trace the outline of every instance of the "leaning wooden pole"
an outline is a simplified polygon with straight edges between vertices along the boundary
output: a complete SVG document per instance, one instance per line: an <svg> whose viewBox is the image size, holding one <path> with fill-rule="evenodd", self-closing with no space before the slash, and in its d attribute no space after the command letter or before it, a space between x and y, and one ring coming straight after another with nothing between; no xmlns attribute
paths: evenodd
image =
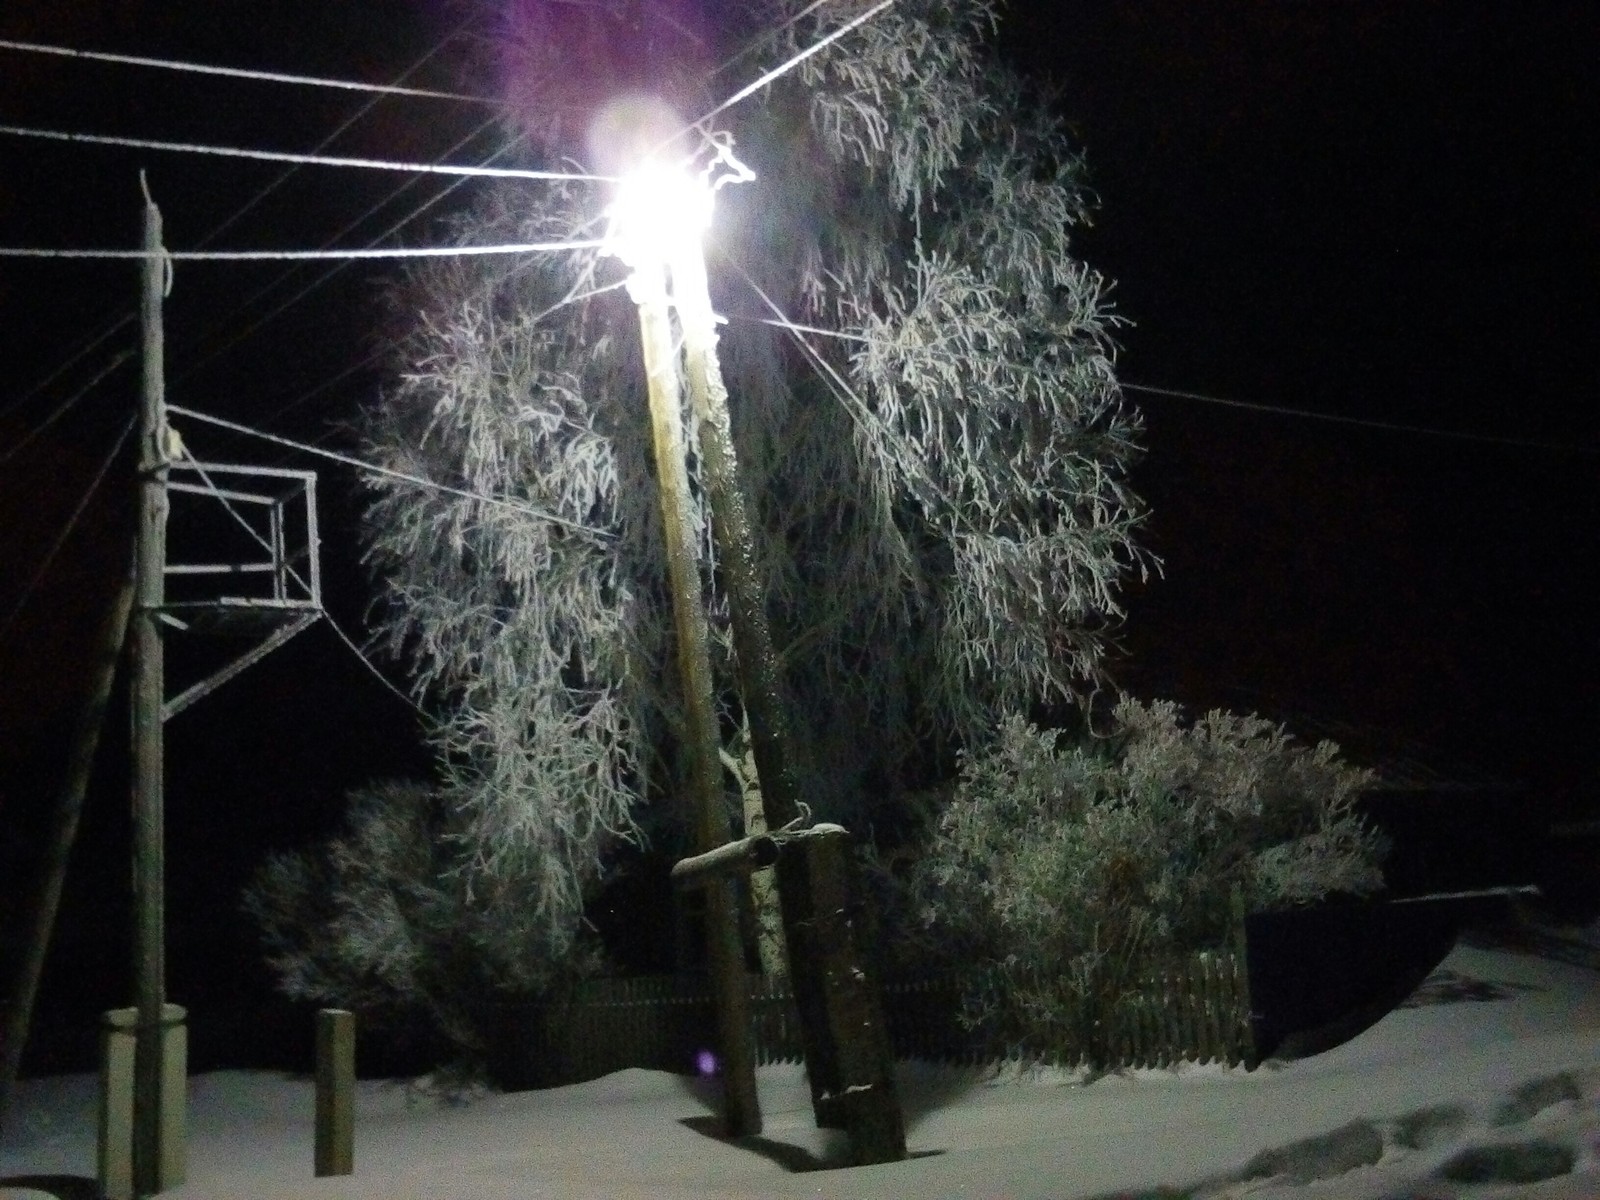
<svg viewBox="0 0 1600 1200"><path fill-rule="evenodd" d="M0 1128L4 1128L30 1027L37 992L59 908L63 886L124 641L135 588L130 577L120 586L99 632L89 692L72 736L65 779L59 791L41 854L37 886L26 910L28 929L17 973L9 982L0 1055Z"/></svg>
<svg viewBox="0 0 1600 1200"><path fill-rule="evenodd" d="M134 885L133 973L137 1017L134 1066L133 1153L134 1187L139 1196L162 1191L163 1024L165 988L163 729L164 681L161 612L164 601L167 511L167 434L164 395L164 355L162 311L167 265L164 255L161 214L146 192L141 308L143 376L138 452L138 521L135 560L136 605L132 620L133 881Z"/></svg>
<svg viewBox="0 0 1600 1200"><path fill-rule="evenodd" d="M677 638L679 668L684 702L697 852L711 851L729 840L729 826L723 795L721 745L709 651L709 624L702 587L683 436L683 407L666 296L664 267L658 263L637 263L628 288L639 309L657 472ZM707 885L707 938L717 1025L727 1134L737 1137L761 1132L762 1121L756 1086L748 1013L749 1004L734 890L725 877Z"/></svg>
<svg viewBox="0 0 1600 1200"><path fill-rule="evenodd" d="M841 835L808 844L804 853L780 856L776 867L781 913L793 989L799 1011L814 1109L820 1126L849 1128L857 1163L896 1161L906 1157L903 1117L893 1079L892 1053L883 1016L847 839ZM687 380L698 423L703 482L730 612L741 698L746 712L768 830L776 833L803 815L803 777L787 713L781 669L765 607L765 591L757 566L754 534L738 472L724 385L716 352L717 337L702 249L686 242L672 257L673 294L683 326Z"/></svg>

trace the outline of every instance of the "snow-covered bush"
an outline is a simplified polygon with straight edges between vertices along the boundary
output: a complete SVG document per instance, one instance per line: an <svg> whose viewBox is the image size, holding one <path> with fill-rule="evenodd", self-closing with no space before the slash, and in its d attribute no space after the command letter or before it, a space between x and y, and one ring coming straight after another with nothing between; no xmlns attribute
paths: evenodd
<svg viewBox="0 0 1600 1200"><path fill-rule="evenodd" d="M470 1060L482 1053L495 1000L528 996L595 967L593 950L571 939L553 948L548 923L536 920L532 892L538 881L469 878L460 841L461 819L430 786L408 782L383 782L357 789L350 795L347 830L318 847L274 855L260 868L245 894L245 907L261 929L270 966L288 997L351 1008L361 1015L364 1025L405 1038L441 1039Z"/></svg>
<svg viewBox="0 0 1600 1200"><path fill-rule="evenodd" d="M970 972L968 1015L1036 1052L1074 1046L1096 1055L1095 1030L1150 966L1172 956L1227 944L1235 889L1253 910L1310 902L1332 893L1368 894L1382 887L1379 840L1353 807L1372 774L1343 762L1333 742L1308 747L1268 720L1216 711L1185 724L1175 704L1125 699L1116 707L1113 735L1070 743L1015 716L1002 722L992 748L967 758L956 790L914 879L924 922L947 954Z"/></svg>

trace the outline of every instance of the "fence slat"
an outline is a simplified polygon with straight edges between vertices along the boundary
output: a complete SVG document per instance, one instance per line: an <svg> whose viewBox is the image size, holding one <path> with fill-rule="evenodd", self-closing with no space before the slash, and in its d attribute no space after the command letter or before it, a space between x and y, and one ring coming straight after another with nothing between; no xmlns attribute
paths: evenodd
<svg viewBox="0 0 1600 1200"><path fill-rule="evenodd" d="M583 980L545 1010L545 1020L524 1023L545 1039L544 1049L525 1048L526 1054L547 1059L561 1082L576 1082L626 1067L693 1071L695 1054L711 1038L712 1012L706 981L696 975ZM1134 991L1100 1012L1099 1043L1110 1067L1169 1067L1184 1060L1254 1066L1243 958L1231 948L1167 962L1149 973ZM1017 1049L967 1029L961 1022L962 988L954 978L924 978L887 984L883 989L885 1017L896 1057L960 1064L998 1061ZM752 1037L757 1063L794 1062L803 1058L797 1011L787 981L752 976L750 983ZM1070 1066L1083 1061L1088 1048L1077 1033L1068 1033L1055 1045L1036 1050L1047 1060ZM1064 1011L1063 1031L1083 1030L1087 1009ZM1050 982L1027 972L1011 976L1017 986L1040 987ZM983 986L1001 986L999 976Z"/></svg>

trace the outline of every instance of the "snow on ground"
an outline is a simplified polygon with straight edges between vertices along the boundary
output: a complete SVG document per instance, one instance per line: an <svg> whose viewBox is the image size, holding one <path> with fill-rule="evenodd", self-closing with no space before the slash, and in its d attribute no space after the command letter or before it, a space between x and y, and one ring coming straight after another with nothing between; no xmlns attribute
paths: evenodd
<svg viewBox="0 0 1600 1200"><path fill-rule="evenodd" d="M442 1098L413 1087L368 1080L358 1086L355 1175L318 1181L312 1177L312 1086L308 1080L260 1072L219 1072L191 1078L188 1182L164 1194L178 1200L204 1197L470 1200L598 1198L781 1197L1049 1200L1114 1197L1283 1200L1600 1200L1600 971L1503 948L1460 945L1408 1004L1342 1047L1300 1062L1267 1064L1257 1071L1203 1067L1129 1072L1093 1081L1062 1072L975 1072L906 1063L899 1077L913 1159L903 1163L844 1169L844 1137L814 1129L803 1072L796 1066L763 1067L758 1078L766 1130L736 1144L715 1138L710 1093L701 1081L637 1069L552 1091ZM24 1082L12 1126L0 1141L0 1200L92 1197L95 1079L71 1075Z"/></svg>

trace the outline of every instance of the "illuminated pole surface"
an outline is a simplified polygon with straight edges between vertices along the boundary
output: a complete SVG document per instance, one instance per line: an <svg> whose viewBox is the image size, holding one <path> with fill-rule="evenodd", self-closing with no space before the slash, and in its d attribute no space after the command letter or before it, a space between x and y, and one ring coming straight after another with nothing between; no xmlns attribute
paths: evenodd
<svg viewBox="0 0 1600 1200"><path fill-rule="evenodd" d="M862 956L861 930L854 928L853 872L843 845L826 852L819 844L813 852L781 855L776 867L791 981L800 1015L809 1081L819 1125L849 1129L857 1163L899 1161L906 1155L903 1117L893 1081L892 1057L871 967ZM768 621L746 499L739 480L724 385L716 352L717 337L702 251L697 244L678 241L671 261L673 296L682 323L689 388L699 425L703 480L731 615L740 690L747 715L768 830L778 830L801 815L801 772L782 694L781 672Z"/></svg>
<svg viewBox="0 0 1600 1200"><path fill-rule="evenodd" d="M147 198L144 214L144 250L141 316L143 331L143 398L138 446L139 506L136 551L136 604L133 621L132 724L134 854L134 974L136 1011L133 1122L133 1166L135 1193L145 1196L160 1191L163 1155L161 1122L163 1077L162 1028L165 1003L163 729L164 670L160 613L163 604L168 500L162 309L166 265L162 257L161 213Z"/></svg>
<svg viewBox="0 0 1600 1200"><path fill-rule="evenodd" d="M755 563L754 540L746 499L740 484L727 407L727 394L716 353L717 339L703 256L698 247L684 245L672 259L673 296L683 327L688 385L699 426L702 465L720 566L729 598L741 694L749 721L767 828L776 831L801 815L802 783L783 701L779 665L765 608L764 591Z"/></svg>
<svg viewBox="0 0 1600 1200"><path fill-rule="evenodd" d="M650 261L633 261L629 290L639 310L669 576L673 602L695 806L695 839L697 852L712 851L729 840L718 750L721 746L709 653L709 623L702 594L683 437L683 414L665 286L665 265L658 257ZM762 1126L749 1033L747 986L731 879L720 877L707 882L707 936L723 1081L726 1131L731 1137L759 1133Z"/></svg>

